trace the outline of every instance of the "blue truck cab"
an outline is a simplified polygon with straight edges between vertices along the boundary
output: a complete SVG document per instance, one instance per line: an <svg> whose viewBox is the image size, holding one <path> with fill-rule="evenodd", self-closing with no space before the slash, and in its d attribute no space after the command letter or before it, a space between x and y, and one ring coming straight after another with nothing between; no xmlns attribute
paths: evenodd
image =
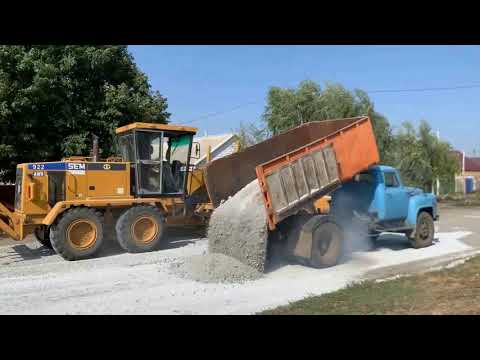
<svg viewBox="0 0 480 360"><path fill-rule="evenodd" d="M383 232L397 232L406 234L415 248L425 247L432 244L434 235L434 223L439 217L436 197L430 193L426 193L420 189L404 186L398 170L388 166L377 165L372 167L367 171L356 175L354 179L345 183L331 194L331 208L330 212L340 224L351 227L351 223L362 223L368 237L374 240Z"/></svg>

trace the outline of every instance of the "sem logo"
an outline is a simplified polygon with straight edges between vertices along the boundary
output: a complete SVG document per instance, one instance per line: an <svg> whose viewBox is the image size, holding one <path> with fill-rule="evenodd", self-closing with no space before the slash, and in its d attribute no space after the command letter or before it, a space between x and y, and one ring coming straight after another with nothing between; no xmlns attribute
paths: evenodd
<svg viewBox="0 0 480 360"><path fill-rule="evenodd" d="M81 163L68 163L68 170L84 170L86 169L86 165Z"/></svg>
<svg viewBox="0 0 480 360"><path fill-rule="evenodd" d="M110 170L111 169L111 165L109 164L104 164L103 167L104 170Z"/></svg>

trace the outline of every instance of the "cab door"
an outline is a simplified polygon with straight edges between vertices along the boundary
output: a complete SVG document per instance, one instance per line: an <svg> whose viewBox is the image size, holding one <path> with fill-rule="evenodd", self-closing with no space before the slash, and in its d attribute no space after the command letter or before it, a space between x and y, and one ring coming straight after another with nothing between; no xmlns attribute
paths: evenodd
<svg viewBox="0 0 480 360"><path fill-rule="evenodd" d="M385 171L383 174L384 178L385 190L385 219L383 219L387 221L404 220L407 216L408 212L409 196L402 185L399 177L397 172L393 171Z"/></svg>

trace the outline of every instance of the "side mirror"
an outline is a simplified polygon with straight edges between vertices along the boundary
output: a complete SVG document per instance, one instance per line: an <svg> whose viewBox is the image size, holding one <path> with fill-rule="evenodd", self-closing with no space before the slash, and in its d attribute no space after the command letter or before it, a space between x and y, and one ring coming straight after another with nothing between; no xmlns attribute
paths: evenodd
<svg viewBox="0 0 480 360"><path fill-rule="evenodd" d="M200 143L196 142L193 142L194 149L194 153L195 155L190 156L194 159L200 159Z"/></svg>

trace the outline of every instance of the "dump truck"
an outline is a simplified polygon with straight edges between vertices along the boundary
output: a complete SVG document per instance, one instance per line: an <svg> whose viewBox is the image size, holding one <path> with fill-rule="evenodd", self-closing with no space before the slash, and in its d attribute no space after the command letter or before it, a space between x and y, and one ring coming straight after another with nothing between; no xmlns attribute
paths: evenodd
<svg viewBox="0 0 480 360"><path fill-rule="evenodd" d="M216 209L209 226L222 229L209 235L213 250L236 258L260 271L264 271L269 252L279 254L313 267L327 267L337 264L342 255L347 231L374 244L382 232L400 232L407 235L416 249L431 245L434 237L434 221L438 219L437 203L434 195L425 193L421 190L403 186L399 172L393 168L379 165L379 155L371 121L367 115L355 118L310 122L278 135L238 153L212 162L204 169L206 186ZM249 206L238 207L234 219L231 208L221 204L234 200L237 192L255 179L258 183L261 205L254 196L248 198ZM264 208L268 233L262 232L262 224L255 220L259 216L255 209L258 205ZM257 234L261 239L249 240L250 233ZM326 195L331 201L325 207ZM244 228L238 229L239 218ZM269 251L278 245L281 250Z"/></svg>

